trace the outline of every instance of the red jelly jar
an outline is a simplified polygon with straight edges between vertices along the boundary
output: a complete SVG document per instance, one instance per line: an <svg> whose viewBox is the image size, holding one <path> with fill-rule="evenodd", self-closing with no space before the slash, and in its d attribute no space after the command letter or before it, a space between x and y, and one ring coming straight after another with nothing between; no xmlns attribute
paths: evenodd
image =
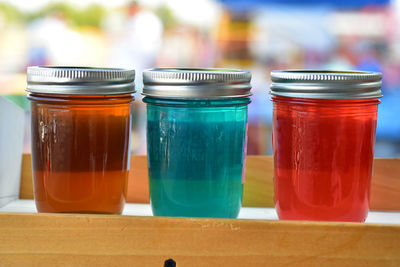
<svg viewBox="0 0 400 267"><path fill-rule="evenodd" d="M273 104L273 141L275 204L279 218L285 220L349 221L362 222L366 219L369 208L369 200L378 107L382 94L380 89L382 74L373 72L341 71L287 70L287 71L271 71L271 92Z"/></svg>

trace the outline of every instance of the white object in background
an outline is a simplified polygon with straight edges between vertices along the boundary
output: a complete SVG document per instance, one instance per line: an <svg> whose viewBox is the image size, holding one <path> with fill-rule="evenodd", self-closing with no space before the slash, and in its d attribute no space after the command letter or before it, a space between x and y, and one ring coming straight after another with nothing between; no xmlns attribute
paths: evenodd
<svg viewBox="0 0 400 267"><path fill-rule="evenodd" d="M24 110L18 106L2 97L0 97L0 208L10 202L19 198L21 167L23 145L24 125Z"/></svg>

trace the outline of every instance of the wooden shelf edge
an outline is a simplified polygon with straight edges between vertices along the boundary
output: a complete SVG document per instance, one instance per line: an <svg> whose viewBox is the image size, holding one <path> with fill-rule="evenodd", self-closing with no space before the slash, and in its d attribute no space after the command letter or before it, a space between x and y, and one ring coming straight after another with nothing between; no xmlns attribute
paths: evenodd
<svg viewBox="0 0 400 267"><path fill-rule="evenodd" d="M141 217L105 215L55 214L30 214L0 213L0 262L6 264L35 265L56 265L68 263L81 264L125 264L139 266L163 266L164 261L171 258L177 262L177 266L240 266L263 265L267 263L272 266L291 264L298 266L338 266L342 265L361 266L388 265L395 266L400 264L400 226L348 223L297 222L274 221L188 218Z"/></svg>

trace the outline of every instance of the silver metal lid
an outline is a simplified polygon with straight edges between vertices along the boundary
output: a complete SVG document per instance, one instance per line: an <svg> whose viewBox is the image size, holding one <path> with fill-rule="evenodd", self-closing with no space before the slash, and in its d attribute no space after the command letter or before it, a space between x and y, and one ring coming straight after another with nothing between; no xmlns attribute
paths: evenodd
<svg viewBox="0 0 400 267"><path fill-rule="evenodd" d="M382 74L377 72L349 71L336 71L314 70L280 70L271 72L272 83L270 87L270 94L278 96L303 98L326 99L359 99L378 98L382 97L382 93L380 89L381 85Z"/></svg>
<svg viewBox="0 0 400 267"><path fill-rule="evenodd" d="M229 69L206 69L176 68L156 68L144 71L143 76L143 95L153 97L179 99L212 99L229 98L246 97L251 95L250 89L251 73L245 70Z"/></svg>
<svg viewBox="0 0 400 267"><path fill-rule="evenodd" d="M130 94L135 92L134 83L135 75L135 71L131 70L112 68L69 67L35 66L27 68L27 86L26 91L34 93L55 94L89 95L107 95Z"/></svg>

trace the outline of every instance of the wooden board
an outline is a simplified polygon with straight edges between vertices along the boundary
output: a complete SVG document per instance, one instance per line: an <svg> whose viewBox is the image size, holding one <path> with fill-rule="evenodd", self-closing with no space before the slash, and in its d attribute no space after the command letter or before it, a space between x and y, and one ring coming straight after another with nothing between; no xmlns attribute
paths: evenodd
<svg viewBox="0 0 400 267"><path fill-rule="evenodd" d="M274 207L274 196L273 173L273 158L269 156L248 156L246 160L246 175L244 187L243 200L243 206L252 207Z"/></svg>
<svg viewBox="0 0 400 267"><path fill-rule="evenodd" d="M400 211L400 159L381 159L379 158L374 160L374 168L371 189L371 210L385 210ZM273 194L273 159L269 156L248 156L246 163L246 177L244 189L243 206L256 207L274 207ZM149 197L147 167L147 161L146 156L132 156L131 159L130 173L128 182L127 201L137 203L149 203ZM20 198L25 199L33 199L32 181L31 162L30 155L23 155L21 183Z"/></svg>
<svg viewBox="0 0 400 267"><path fill-rule="evenodd" d="M19 194L20 199L34 199L33 190L32 169L31 154L23 154L22 160L21 173L20 192L20 196Z"/></svg>
<svg viewBox="0 0 400 267"><path fill-rule="evenodd" d="M370 208L373 210L385 210L400 211L400 159L393 159L375 159L373 173L371 189L371 193Z"/></svg>
<svg viewBox="0 0 400 267"><path fill-rule="evenodd" d="M367 266L400 266L400 226L365 224L268 221L244 220L144 217L98 215L38 214L0 214L0 265L13 266L163 266L165 260L172 258L179 267L188 266Z"/></svg>

